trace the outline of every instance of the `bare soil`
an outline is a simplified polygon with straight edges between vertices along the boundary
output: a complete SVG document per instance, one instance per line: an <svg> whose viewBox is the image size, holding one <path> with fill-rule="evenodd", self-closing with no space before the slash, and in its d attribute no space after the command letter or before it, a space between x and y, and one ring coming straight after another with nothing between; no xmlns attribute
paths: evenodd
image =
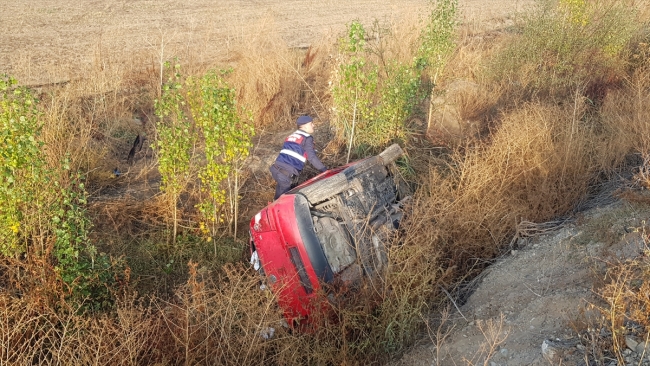
<svg viewBox="0 0 650 366"><path fill-rule="evenodd" d="M538 236L520 239L516 249L511 250L487 269L473 283L473 292L467 302L452 311L445 323L439 328L441 318L438 313L432 317L431 339L425 339L393 365L587 365L585 355L593 360L585 335L589 324L593 326L602 315L592 305L603 306L603 301L597 295L607 264L634 258L642 254L647 244L636 229L643 227L650 217L650 207L622 201L611 201L611 195L607 201L580 214ZM555 357L544 357L543 343L554 347ZM436 343L432 340L438 329L444 338Z"/></svg>
<svg viewBox="0 0 650 366"><path fill-rule="evenodd" d="M68 0L44 0L36 2L27 0L6 1L0 8L0 73L9 73L24 84L57 83L75 78L81 70L91 67L100 67L104 58L128 60L144 54L151 56L152 61L162 54L171 57L191 48L193 56L201 62L228 57L229 48L234 40L261 37L259 24L265 24L280 33L290 47L303 47L328 34L340 32L345 24L357 19L364 21L376 19L391 21L399 19L400 15L426 6L429 0L271 0L267 1L251 0L90 0L81 2ZM463 22L477 27L498 25L504 18L530 5L533 0L460 0Z"/></svg>

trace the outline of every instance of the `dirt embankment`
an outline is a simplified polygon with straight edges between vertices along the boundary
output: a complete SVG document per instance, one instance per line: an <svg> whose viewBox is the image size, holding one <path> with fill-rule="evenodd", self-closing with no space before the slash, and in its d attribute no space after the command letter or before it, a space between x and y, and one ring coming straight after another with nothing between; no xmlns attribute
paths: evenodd
<svg viewBox="0 0 650 366"><path fill-rule="evenodd" d="M589 324L593 326L602 315L592 305L602 306L604 301L596 294L605 273L606 264L635 258L643 254L648 245L639 231L650 218L650 206L615 200L610 197L604 203L574 216L563 222L556 222L549 225L533 225L528 228L534 236L520 239L511 250L498 259L469 286L473 292L462 306L452 308L438 335L435 329L431 329L431 341L425 339L393 365L488 365L492 366L537 365L584 365L585 355L593 360L589 343L585 338L589 333ZM635 364L644 364L632 351L627 350ZM436 314L431 319L434 328L440 324L440 315ZM613 358L605 364L616 364ZM434 336L438 336L438 344L433 342ZM598 335L603 336L604 329L600 329Z"/></svg>

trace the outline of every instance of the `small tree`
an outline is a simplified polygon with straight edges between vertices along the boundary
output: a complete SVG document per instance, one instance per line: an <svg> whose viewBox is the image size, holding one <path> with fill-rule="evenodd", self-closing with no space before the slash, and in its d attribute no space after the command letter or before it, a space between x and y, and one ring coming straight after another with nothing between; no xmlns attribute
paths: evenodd
<svg viewBox="0 0 650 366"><path fill-rule="evenodd" d="M426 21L418 41L419 45L411 62L406 63L390 59L382 42L394 41L399 42L386 30L379 27L377 21L369 34L360 22L353 22L348 28L347 35L339 40L338 66L333 78L332 87L334 119L333 123L337 131L337 138L348 143L348 159L352 147L365 145L376 148L386 145L395 139L402 140L406 138L405 120L412 114L415 107L431 90L422 90L422 81L425 76L433 74L433 82L453 49L453 36L456 23L457 0L441 0L432 5L433 9ZM374 48L367 45L366 38L376 40L377 44Z"/></svg>
<svg viewBox="0 0 650 366"><path fill-rule="evenodd" d="M200 168L199 173L203 189L207 195L198 206L201 213L208 223L211 238L215 236L218 229L224 222L228 222L230 232L236 237L240 179L243 160L248 156L254 129L250 119L241 117L241 111L237 108L235 90L229 86L224 77L230 71L210 71L200 78L188 80L189 90L189 102L193 118L203 136L205 156L205 165Z"/></svg>
<svg viewBox="0 0 650 366"><path fill-rule="evenodd" d="M26 251L30 232L34 228L30 225L26 225L29 218L29 212L33 205L39 206L38 188L39 184L45 177L44 166L41 150L42 142L37 140L42 127L38 118L39 114L36 108L36 101L28 90L17 86L17 81L6 75L0 79L0 167L1 171L0 178L0 252L6 256L13 256Z"/></svg>
<svg viewBox="0 0 650 366"><path fill-rule="evenodd" d="M372 105L374 95L377 89L378 77L378 68L376 64L371 63L367 60L366 37L366 31L362 24L356 21L348 27L347 37L339 39L338 68L335 73L332 91L334 105L333 110L335 117L333 121L335 125L338 139L348 142L348 161L350 151L355 140L355 130L360 126L363 130L367 123L375 118Z"/></svg>
<svg viewBox="0 0 650 366"><path fill-rule="evenodd" d="M185 113L186 104L182 89L182 80L180 72L180 65L176 64L167 82L163 84L160 98L155 101L155 113L158 118L156 147L158 156L158 167L162 178L161 190L165 193L167 201L171 208L173 225L172 242L175 243L178 229L178 199L185 188L190 178L190 154L193 138L190 122ZM170 68L170 64L166 62L165 67Z"/></svg>
<svg viewBox="0 0 650 366"><path fill-rule="evenodd" d="M22 254L31 259L37 259L54 267L56 275L55 281L62 280L68 288L67 297L93 307L103 307L110 298L105 284L113 279L113 275L109 273L110 261L104 256L97 258L95 249L88 237L92 225L85 212L86 194L81 174L70 172L69 160L64 158L58 166L53 168L47 167L40 138L42 126L36 100L28 89L18 85L15 79L5 75L0 80L0 196L0 254L6 257L15 258ZM52 280L46 276L42 280L47 281Z"/></svg>
<svg viewBox="0 0 650 366"><path fill-rule="evenodd" d="M437 82L438 75L441 72L454 48L454 34L457 24L457 16L458 0L443 0L436 2L430 0L432 8L424 28L419 38L419 45L414 62L414 68L419 72L428 76L431 82L432 87L428 92L431 94ZM432 113L433 103L430 102L427 120L427 125L430 126Z"/></svg>
<svg viewBox="0 0 650 366"><path fill-rule="evenodd" d="M454 34L457 24L457 12L458 4L457 0L441 0L436 2L430 1L432 8L422 32L419 38L419 46L414 61L414 67L421 72L429 72L435 84L437 76L445 65L449 56L454 48Z"/></svg>

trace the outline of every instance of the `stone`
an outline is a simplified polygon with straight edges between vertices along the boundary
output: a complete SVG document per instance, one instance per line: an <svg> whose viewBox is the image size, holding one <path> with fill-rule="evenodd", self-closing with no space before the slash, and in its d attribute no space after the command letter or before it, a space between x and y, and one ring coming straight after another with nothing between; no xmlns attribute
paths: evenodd
<svg viewBox="0 0 650 366"><path fill-rule="evenodd" d="M266 327L260 331L260 335L261 335L263 339L267 340L273 338L275 331L276 330L272 327Z"/></svg>
<svg viewBox="0 0 650 366"><path fill-rule="evenodd" d="M640 355L644 353L647 355L650 354L650 343L648 342L640 342L642 343L638 343L634 349L636 353L637 353Z"/></svg>
<svg viewBox="0 0 650 366"><path fill-rule="evenodd" d="M628 335L625 339L626 344L627 348L634 351L639 343L633 338L629 336Z"/></svg>
<svg viewBox="0 0 650 366"><path fill-rule="evenodd" d="M542 349L542 354L545 359L552 364L555 364L559 362L559 361L562 357L561 352L558 352L558 351L553 345L552 341L548 340L544 340L541 347Z"/></svg>
<svg viewBox="0 0 650 366"><path fill-rule="evenodd" d="M545 359L553 365L560 364L560 363L566 355L574 353L576 347L577 341L573 340L569 340L565 341L557 340L545 339L542 344L542 354Z"/></svg>

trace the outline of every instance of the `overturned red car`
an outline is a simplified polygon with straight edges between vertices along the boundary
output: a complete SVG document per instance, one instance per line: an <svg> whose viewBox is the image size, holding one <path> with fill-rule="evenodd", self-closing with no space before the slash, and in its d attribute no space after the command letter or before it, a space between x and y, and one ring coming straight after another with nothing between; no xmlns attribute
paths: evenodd
<svg viewBox="0 0 650 366"><path fill-rule="evenodd" d="M394 175L393 163L404 151L395 143L378 155L324 172L289 191L257 213L250 221L250 237L251 263L264 277L266 282L277 296L279 304L289 325L293 327L309 321L314 312L328 306L326 296L317 296L334 283L354 284L377 273L387 262L385 246L389 238L396 230L403 215L402 204L407 197L401 197Z"/></svg>

